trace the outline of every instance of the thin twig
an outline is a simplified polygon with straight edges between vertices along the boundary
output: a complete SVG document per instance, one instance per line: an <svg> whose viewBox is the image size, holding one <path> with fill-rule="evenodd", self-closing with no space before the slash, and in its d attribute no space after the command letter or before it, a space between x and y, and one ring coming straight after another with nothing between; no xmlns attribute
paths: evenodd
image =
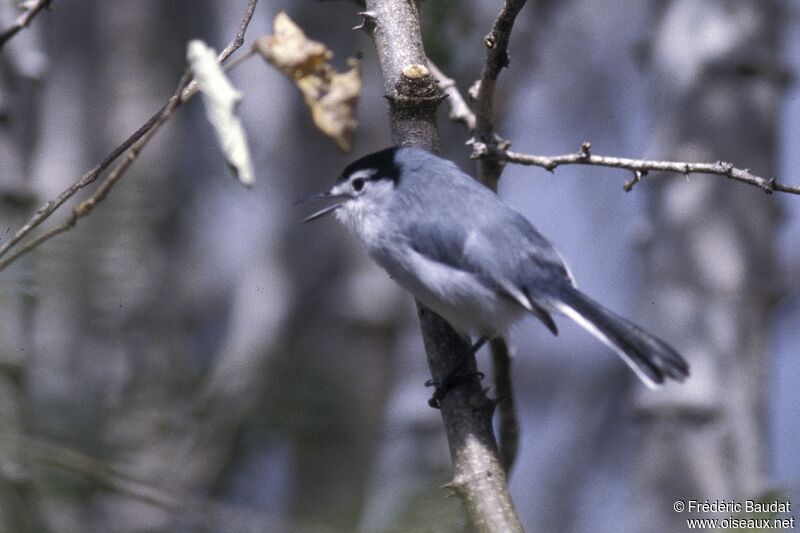
<svg viewBox="0 0 800 533"><path fill-rule="evenodd" d="M36 15L43 10L50 7L52 0L37 0L20 15L12 26L0 33L0 49L14 36L23 29L27 27Z"/></svg>
<svg viewBox="0 0 800 533"><path fill-rule="evenodd" d="M29 220L17 231L12 238L0 247L0 258L6 255L12 248L49 217L62 205L79 191L95 181L119 156L131 149L137 142L157 125L172 104L173 111L196 93L196 83L184 84L179 98L175 95L141 127L118 146L104 159L56 197L39 208ZM22 255L30 251L51 238L70 229L81 215L76 216L74 211L65 222L36 238L0 262L0 271ZM246 12L235 37L218 56L222 62L239 48L243 42L245 33L251 19L258 0L248 0ZM112 183L116 182L117 178Z"/></svg>
<svg viewBox="0 0 800 533"><path fill-rule="evenodd" d="M140 477L131 472L127 468L87 454L74 448L68 447L58 443L27 435L11 435L17 442L26 459L38 465L54 468L77 474L119 494L145 502L208 529L224 522L230 531L278 531L280 527L270 515L253 508L225 503L203 496L193 494ZM308 531L328 531L320 528L309 529Z"/></svg>
<svg viewBox="0 0 800 533"><path fill-rule="evenodd" d="M241 22L234 38L222 51L219 56L219 61L223 62L242 46L244 42L245 35L257 6L258 0L248 0L248 4Z"/></svg>
<svg viewBox="0 0 800 533"><path fill-rule="evenodd" d="M516 459L519 440L519 427L513 393L511 377L511 359L507 344L503 338L491 339L491 347L494 375L494 385L497 403L498 421L498 446L501 460L508 476Z"/></svg>
<svg viewBox="0 0 800 533"><path fill-rule="evenodd" d="M464 125L470 133L474 132L476 127L476 117L470 108L456 85L455 81L444 74L430 59L428 63L430 71L442 91L447 97L446 101L450 108L449 118L453 121Z"/></svg>
<svg viewBox="0 0 800 533"><path fill-rule="evenodd" d="M4 256L8 251L46 219L67 200L80 190L94 182L99 175L115 160L137 140L149 130L158 119L166 107L166 104L132 135L116 148L101 162L91 169L78 180L65 190L55 199L40 207L29 220L16 232L12 238L0 247L0 257Z"/></svg>
<svg viewBox="0 0 800 533"><path fill-rule="evenodd" d="M579 152L554 156L539 156L506 151L503 156L507 162L541 167L549 171L555 170L558 166L571 164L601 166L628 170L634 173L632 179L625 183L624 187L627 192L645 176L652 171L674 172L685 175L694 174L709 174L722 176L760 188L766 193L781 192L800 195L800 186L787 185L779 182L774 177L769 179L752 174L748 169L741 169L728 162L720 161L713 163L701 163L636 159L591 154L590 143L584 142Z"/></svg>
<svg viewBox="0 0 800 533"><path fill-rule="evenodd" d="M30 251L50 239L73 228L79 219L88 215L101 202L105 199L110 191L136 159L143 148L167 120L182 102L181 94L189 82L191 74L187 71L183 76L176 91L156 120L128 150L125 157L109 174L92 196L80 203L61 224L49 230L15 251L0 262L0 271L24 254Z"/></svg>
<svg viewBox="0 0 800 533"><path fill-rule="evenodd" d="M112 488L122 494L128 495L164 509L175 511L182 510L184 498L176 494L139 479L122 469L102 460L85 454L75 449L42 439L26 436L17 436L24 453L35 462L60 468L79 473L92 479L106 487Z"/></svg>
<svg viewBox="0 0 800 533"><path fill-rule="evenodd" d="M246 32L255 11L258 0L248 0L248 4L246 8L245 13L234 38L218 55L218 62L223 63L237 50L243 45ZM182 95L182 101L184 102L191 98L197 91L197 84L193 79L185 89ZM239 64L240 60L248 58L254 53L250 49L243 58L239 58L226 67L226 72Z"/></svg>

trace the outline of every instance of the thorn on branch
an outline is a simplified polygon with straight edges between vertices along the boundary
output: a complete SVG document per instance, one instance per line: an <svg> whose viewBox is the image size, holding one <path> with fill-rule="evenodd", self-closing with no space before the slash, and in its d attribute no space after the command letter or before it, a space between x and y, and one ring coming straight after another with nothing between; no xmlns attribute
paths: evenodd
<svg viewBox="0 0 800 533"><path fill-rule="evenodd" d="M589 159L591 156L590 149L591 151L591 143L587 141L585 141L581 144L580 157L582 159Z"/></svg>
<svg viewBox="0 0 800 533"><path fill-rule="evenodd" d="M634 176L623 184L623 188L626 192L630 192L636 184L640 182L643 176L647 175L647 171L635 170L633 172Z"/></svg>
<svg viewBox="0 0 800 533"><path fill-rule="evenodd" d="M445 495L446 498L451 499L458 496L457 488L455 486L453 481L450 482L443 485L439 488L448 491Z"/></svg>
<svg viewBox="0 0 800 533"><path fill-rule="evenodd" d="M369 35L372 35L377 23L377 18L375 12L371 11L363 11L356 14L362 17L362 21L358 25L353 27L352 30L362 30Z"/></svg>

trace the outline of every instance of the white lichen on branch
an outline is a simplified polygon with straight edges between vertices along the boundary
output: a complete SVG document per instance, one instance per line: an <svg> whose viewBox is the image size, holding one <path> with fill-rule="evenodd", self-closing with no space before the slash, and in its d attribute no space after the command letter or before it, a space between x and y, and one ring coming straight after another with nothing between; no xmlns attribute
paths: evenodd
<svg viewBox="0 0 800 533"><path fill-rule="evenodd" d="M200 40L193 40L187 46L187 59L204 101L207 116L215 131L220 147L233 174L246 186L251 186L255 180L250 152L244 128L236 111L242 99L241 93L232 85L217 60L216 52Z"/></svg>

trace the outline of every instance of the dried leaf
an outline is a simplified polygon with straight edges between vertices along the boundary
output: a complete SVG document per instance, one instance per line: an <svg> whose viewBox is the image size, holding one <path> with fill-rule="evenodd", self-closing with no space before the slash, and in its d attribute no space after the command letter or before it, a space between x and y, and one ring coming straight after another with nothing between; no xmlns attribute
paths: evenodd
<svg viewBox="0 0 800 533"><path fill-rule="evenodd" d="M215 130L219 144L225 156L231 171L244 185L249 186L254 182L254 176L249 149L244 129L239 118L236 114L236 109L242 98L241 93L230 83L218 61L216 52L200 40L193 40L188 45L187 58L204 100L207 117Z"/></svg>
<svg viewBox="0 0 800 533"><path fill-rule="evenodd" d="M257 40L254 45L254 49L295 83L302 93L317 128L334 140L342 151L349 152L353 132L356 126L355 109L361 88L361 72L360 63L354 59L347 60L351 70L339 74L328 62L334 54L322 44L308 39L302 31L283 11L276 16L274 23L274 34Z"/></svg>

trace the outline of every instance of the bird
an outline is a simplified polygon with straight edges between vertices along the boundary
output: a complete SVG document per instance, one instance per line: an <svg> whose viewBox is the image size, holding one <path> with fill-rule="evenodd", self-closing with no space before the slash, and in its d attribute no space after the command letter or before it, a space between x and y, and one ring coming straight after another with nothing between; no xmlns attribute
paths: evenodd
<svg viewBox="0 0 800 533"><path fill-rule="evenodd" d="M577 288L573 275L556 249L525 217L500 199L497 195L458 168L456 164L423 148L394 146L362 157L346 166L330 190L304 198L300 201L333 200L332 204L306 217L305 222L319 219L332 213L364 246L369 256L422 304L439 315L467 340L478 339L473 346L473 354L487 339L506 337L511 326L530 314L537 318L556 336L559 332L552 314L564 314L617 353L643 383L654 389L669 380L683 382L689 375L689 366L683 357L668 344L592 299Z"/></svg>

